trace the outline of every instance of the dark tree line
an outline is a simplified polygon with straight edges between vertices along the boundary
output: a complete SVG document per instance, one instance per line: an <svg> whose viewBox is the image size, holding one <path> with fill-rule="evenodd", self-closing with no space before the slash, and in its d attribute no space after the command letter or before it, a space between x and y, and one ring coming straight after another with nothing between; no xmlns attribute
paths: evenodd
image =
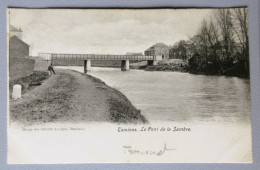
<svg viewBox="0 0 260 170"><path fill-rule="evenodd" d="M189 50L193 51L193 56L189 59L190 69L192 73L200 72L208 74L216 74L236 76L249 76L249 49L248 26L248 8L235 8L233 9L219 9L215 11L211 18L203 20L202 24L198 32L195 36L191 37L189 41Z"/></svg>

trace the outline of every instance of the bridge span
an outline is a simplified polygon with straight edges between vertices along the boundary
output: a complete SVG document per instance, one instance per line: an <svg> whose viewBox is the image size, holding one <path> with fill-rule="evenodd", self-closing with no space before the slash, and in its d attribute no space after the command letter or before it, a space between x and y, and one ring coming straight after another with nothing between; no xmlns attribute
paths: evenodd
<svg viewBox="0 0 260 170"><path fill-rule="evenodd" d="M120 55L100 54L71 54L51 53L39 53L38 56L44 58L49 61L54 60L79 60L83 62L84 62L84 73L88 72L86 71L91 71L91 61L94 60L121 60L121 71L125 71L129 70L129 61L132 60L137 60L141 61L146 60L148 65L154 65L154 61L156 60L160 60L163 58L160 56L155 56L135 55Z"/></svg>

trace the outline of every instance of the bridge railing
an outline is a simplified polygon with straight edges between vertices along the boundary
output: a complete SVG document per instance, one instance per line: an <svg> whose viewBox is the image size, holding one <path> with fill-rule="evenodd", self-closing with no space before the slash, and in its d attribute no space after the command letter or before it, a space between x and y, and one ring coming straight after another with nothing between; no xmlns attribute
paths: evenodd
<svg viewBox="0 0 260 170"><path fill-rule="evenodd" d="M155 56L151 56L135 55L120 55L96 54L70 54L52 53L39 53L39 57L45 57L47 60L51 59L74 60L85 60L89 59L94 60L155 60Z"/></svg>

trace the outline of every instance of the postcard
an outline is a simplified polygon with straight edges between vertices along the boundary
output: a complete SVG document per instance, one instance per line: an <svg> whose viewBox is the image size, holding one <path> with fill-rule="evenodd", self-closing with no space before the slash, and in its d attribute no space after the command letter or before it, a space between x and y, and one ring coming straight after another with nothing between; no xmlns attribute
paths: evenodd
<svg viewBox="0 0 260 170"><path fill-rule="evenodd" d="M38 9L8 8L7 13L9 82L8 105L8 164L114 163L252 163L251 110L249 58L248 10L245 6L232 8L136 9Z"/></svg>

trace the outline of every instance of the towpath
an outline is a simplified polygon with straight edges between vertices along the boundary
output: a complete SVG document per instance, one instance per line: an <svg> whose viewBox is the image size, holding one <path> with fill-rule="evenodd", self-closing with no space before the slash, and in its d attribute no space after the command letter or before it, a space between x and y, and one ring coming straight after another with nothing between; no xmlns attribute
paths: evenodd
<svg viewBox="0 0 260 170"><path fill-rule="evenodd" d="M10 101L10 118L11 122L18 121L27 124L50 122L73 122L86 121L105 122L109 121L118 122L145 122L145 119L131 104L126 97L116 90L106 85L100 80L81 73L69 70L57 70L57 74L51 75L48 79L44 81L42 85L35 88L24 95L22 99ZM111 106L110 101L113 101Z"/></svg>

